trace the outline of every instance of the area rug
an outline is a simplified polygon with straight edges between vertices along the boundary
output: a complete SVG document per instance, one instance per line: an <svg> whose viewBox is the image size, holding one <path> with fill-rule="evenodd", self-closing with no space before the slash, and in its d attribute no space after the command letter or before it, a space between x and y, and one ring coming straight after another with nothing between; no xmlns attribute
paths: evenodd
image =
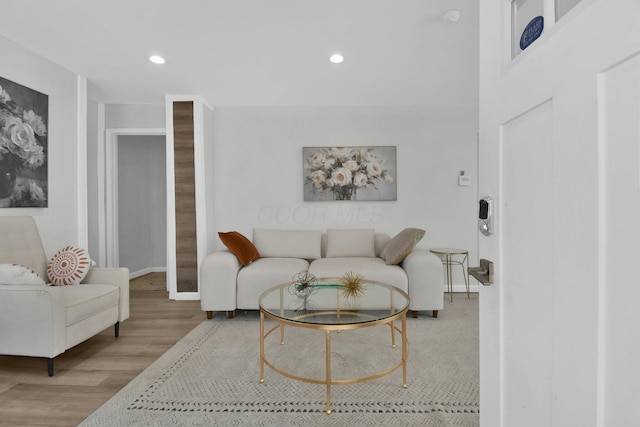
<svg viewBox="0 0 640 427"><path fill-rule="evenodd" d="M400 369L374 381L331 386L332 414L326 415L326 389L324 385L306 383L287 378L265 366L265 382L260 384L259 333L259 315L255 312L238 312L233 320L220 315L204 321L106 403L84 421L80 426L304 426L315 425L338 426L479 426L477 298L467 301L466 296L446 305L437 319L424 315L417 319L407 318L409 346L407 388L402 388L402 373ZM397 363L401 354L400 345L392 349L390 328L384 325L332 334L332 377L336 379L358 378L386 370ZM265 342L265 354L275 365L297 375L323 379L325 366L325 336L323 331L286 327L285 344L281 346L279 334L273 333Z"/></svg>

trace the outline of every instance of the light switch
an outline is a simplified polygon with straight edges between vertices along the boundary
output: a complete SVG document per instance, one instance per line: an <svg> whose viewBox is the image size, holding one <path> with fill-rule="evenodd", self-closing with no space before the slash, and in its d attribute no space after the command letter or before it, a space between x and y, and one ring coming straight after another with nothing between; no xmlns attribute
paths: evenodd
<svg viewBox="0 0 640 427"><path fill-rule="evenodd" d="M458 177L458 185L461 186L470 186L471 181L470 176L460 175Z"/></svg>

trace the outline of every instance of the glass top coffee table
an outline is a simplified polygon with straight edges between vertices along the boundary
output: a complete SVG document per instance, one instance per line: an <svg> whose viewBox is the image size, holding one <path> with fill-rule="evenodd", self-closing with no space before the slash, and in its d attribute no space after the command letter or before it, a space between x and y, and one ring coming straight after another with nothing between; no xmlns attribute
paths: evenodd
<svg viewBox="0 0 640 427"><path fill-rule="evenodd" d="M331 384L352 384L377 379L401 368L403 372L403 387L407 388L406 373L407 347L406 324L406 315L409 304L409 296L404 292L388 284L364 279L360 287L348 287L343 284L343 279L331 278L317 279L314 285L305 285L291 282L278 285L264 292L259 298L260 320L260 383L264 382L264 364L280 374L293 379L306 382L326 385L326 413L331 414ZM402 350L399 362L389 369L365 377L350 379L331 379L331 332L336 331L351 330L376 326L387 325L391 331L391 346L395 348L395 336L396 330L400 335ZM325 347L326 373L323 379L311 378L295 375L271 363L265 354L265 339L276 330L280 330L280 343L284 345L284 331L285 325L325 331ZM265 332L265 317L276 322L275 326ZM375 357L375 354L363 354L362 357ZM400 318L401 328L395 325Z"/></svg>

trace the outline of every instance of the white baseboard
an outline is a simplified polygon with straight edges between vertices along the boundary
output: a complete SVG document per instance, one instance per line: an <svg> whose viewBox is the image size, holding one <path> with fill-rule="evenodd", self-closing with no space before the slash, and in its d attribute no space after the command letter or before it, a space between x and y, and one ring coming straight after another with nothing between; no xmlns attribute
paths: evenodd
<svg viewBox="0 0 640 427"><path fill-rule="evenodd" d="M130 272L129 276L130 280L139 277L152 273L166 272L168 268L164 267L149 267L144 269L133 272Z"/></svg>
<svg viewBox="0 0 640 427"><path fill-rule="evenodd" d="M456 285L455 283L453 286L453 292L455 293L459 292L466 293L466 288L464 284ZM479 291L479 285L477 284L471 284L470 283L469 288L470 293L478 293ZM447 285L443 285L444 292L448 292Z"/></svg>

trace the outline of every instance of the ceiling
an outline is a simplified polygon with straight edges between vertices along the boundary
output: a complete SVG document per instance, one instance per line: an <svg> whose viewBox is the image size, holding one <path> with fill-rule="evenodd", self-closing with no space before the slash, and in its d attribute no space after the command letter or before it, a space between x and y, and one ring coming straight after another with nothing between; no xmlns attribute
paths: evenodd
<svg viewBox="0 0 640 427"><path fill-rule="evenodd" d="M0 34L89 80L89 97L103 103L163 104L165 95L200 95L213 106L338 105L389 105L478 104L478 0L74 0L2 0L0 15ZM443 13L453 8L461 12L458 23L444 22ZM164 56L167 62L160 66L147 61L152 53ZM327 59L336 51L345 57L343 64L333 64Z"/></svg>

